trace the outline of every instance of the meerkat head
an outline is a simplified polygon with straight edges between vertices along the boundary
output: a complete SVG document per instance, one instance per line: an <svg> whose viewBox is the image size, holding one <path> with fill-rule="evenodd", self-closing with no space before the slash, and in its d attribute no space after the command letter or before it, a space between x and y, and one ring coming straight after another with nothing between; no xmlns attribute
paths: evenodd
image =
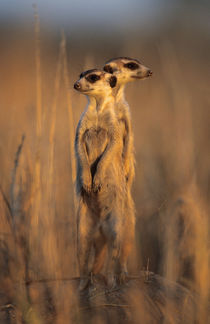
<svg viewBox="0 0 210 324"><path fill-rule="evenodd" d="M98 69L92 69L81 73L80 76L79 80L74 84L74 89L84 94L95 97L100 96L108 95L112 93L112 88L116 87L117 80L116 76L110 74Z"/></svg>
<svg viewBox="0 0 210 324"><path fill-rule="evenodd" d="M119 57L109 60L105 65L103 70L107 72L117 76L118 84L119 85L125 84L125 83L137 80L137 79L141 79L141 80L149 77L152 75L152 71L141 63L138 60L126 57Z"/></svg>

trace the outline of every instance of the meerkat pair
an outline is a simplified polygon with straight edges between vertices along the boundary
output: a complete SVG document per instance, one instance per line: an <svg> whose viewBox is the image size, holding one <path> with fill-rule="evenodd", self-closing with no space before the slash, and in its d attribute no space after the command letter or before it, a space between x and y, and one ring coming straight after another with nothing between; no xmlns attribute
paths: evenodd
<svg viewBox="0 0 210 324"><path fill-rule="evenodd" d="M113 286L115 283L117 264L120 281L124 280L127 274L127 258L134 243L135 221L134 205L131 194L131 187L134 175L134 164L133 135L129 107L124 98L124 87L127 82L148 77L153 73L137 60L123 57L109 60L104 67L104 71L93 69L82 73L79 80L75 83L74 88L82 93L87 95L89 102L87 107L80 119L76 132L75 147L77 166L77 177L76 182L77 194L79 199L78 218L78 257L81 280L79 290L84 289L88 283L89 268L88 264L91 248L95 248L95 257L91 272L95 274L99 273L103 267L107 249L108 253L106 268L107 281L109 286Z"/></svg>

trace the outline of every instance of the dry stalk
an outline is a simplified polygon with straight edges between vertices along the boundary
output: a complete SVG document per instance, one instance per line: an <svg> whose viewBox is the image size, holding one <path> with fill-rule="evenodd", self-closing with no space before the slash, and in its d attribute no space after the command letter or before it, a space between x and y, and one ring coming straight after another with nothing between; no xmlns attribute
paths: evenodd
<svg viewBox="0 0 210 324"><path fill-rule="evenodd" d="M111 307L126 308L134 308L134 306L130 305L113 304L100 304L98 305L93 305L80 308L79 310L86 310L96 308L107 307Z"/></svg>
<svg viewBox="0 0 210 324"><path fill-rule="evenodd" d="M36 148L35 165L34 186L33 192L36 192L36 195L34 205L34 212L32 220L33 225L38 225L39 221L39 216L41 196L41 168L40 153L40 149L42 130L42 102L41 79L41 67L40 44L40 21L38 13L37 7L38 6L34 5L34 16L35 48L35 53L36 75Z"/></svg>
<svg viewBox="0 0 210 324"><path fill-rule="evenodd" d="M69 119L69 123L70 127L69 126L70 144L71 166L72 170L72 181L73 185L74 185L76 177L76 170L74 152L74 139L75 135L74 122L71 99L70 94L70 83L68 73L67 53L66 50L66 40L64 32L62 32L62 41L63 51L64 75L64 79L66 92L67 98L67 103ZM76 201L75 192L73 189L74 195L74 209L76 206Z"/></svg>
<svg viewBox="0 0 210 324"><path fill-rule="evenodd" d="M10 227L13 233L13 221L12 208L9 201L6 196L6 195L3 190L0 184L0 192L4 202L7 208L9 213L9 215L8 214L8 213L6 213L7 219ZM10 216L10 217L8 216L11 215Z"/></svg>
<svg viewBox="0 0 210 324"><path fill-rule="evenodd" d="M16 201L15 192L16 176L19 163L19 161L20 157L24 142L25 138L25 135L23 134L21 139L21 143L19 145L15 155L14 166L13 170L12 171L12 176L10 189L11 205L11 211L13 226L14 224L14 219L16 208Z"/></svg>
<svg viewBox="0 0 210 324"><path fill-rule="evenodd" d="M69 137L70 149L71 169L72 185L73 201L74 207L73 205L73 210L72 212L75 217L73 223L73 233L75 233L74 244L74 255L77 255L77 239L76 232L77 234L76 215L77 203L75 191L74 186L76 178L76 169L74 151L74 139L75 135L74 122L71 99L70 94L70 84L68 70L67 56L66 47L66 40L64 32L62 30L62 39L63 53L64 75L64 80L67 99L67 104L69 120Z"/></svg>
<svg viewBox="0 0 210 324"><path fill-rule="evenodd" d="M64 48L63 43L63 38L60 43L58 60L57 65L55 80L54 89L54 96L52 106L51 117L52 115L49 136L49 145L50 143L49 150L50 150L49 155L49 201L51 204L52 196L53 181L54 165L54 156L55 136L56 116L57 104L59 92L61 77L62 60Z"/></svg>

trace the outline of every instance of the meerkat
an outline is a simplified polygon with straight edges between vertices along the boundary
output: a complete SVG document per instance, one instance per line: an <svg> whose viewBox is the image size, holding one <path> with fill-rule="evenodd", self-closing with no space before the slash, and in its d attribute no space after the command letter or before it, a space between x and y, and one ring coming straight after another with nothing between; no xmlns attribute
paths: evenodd
<svg viewBox="0 0 210 324"><path fill-rule="evenodd" d="M88 265L91 248L95 248L95 258L93 266L91 270L93 274L99 273L103 265L106 252L108 249L107 268L107 277L108 285L111 286L115 284L115 270L116 262L120 259L121 245L121 235L124 226L125 220L122 216L124 213L124 204L126 187L123 167L122 156L123 145L120 136L119 123L117 119L114 107L115 100L112 94L112 89L116 86L117 78L103 71L96 69L83 72L80 76L80 78L74 85L75 89L88 97L88 105L81 117L76 130L75 146L75 150L77 165L76 189L79 200L79 204L77 221L78 237L78 260L81 279L80 281L79 290L83 290L88 284L88 280L89 270Z"/></svg>
<svg viewBox="0 0 210 324"><path fill-rule="evenodd" d="M109 60L105 65L103 70L116 76L117 76L117 85L113 92L115 97L115 109L121 130L121 137L123 141L123 153L122 155L124 163L125 176L127 185L127 192L125 202L125 212L127 215L125 218L127 222L125 228L125 233L123 233L123 243L121 257L122 258L121 263L123 265L125 276L127 272L127 258L133 246L135 238L135 209L133 200L131 194L131 188L135 173L134 143L133 132L131 122L130 109L128 104L125 99L124 89L127 83L138 80L142 80L152 75L152 71L141 63L138 60L126 57L119 57Z"/></svg>
<svg viewBox="0 0 210 324"><path fill-rule="evenodd" d="M125 57L119 57L110 60L106 63L103 70L116 76L118 81L114 93L116 101L115 109L119 120L122 124L123 140L124 144L123 151L123 155L127 182L131 185L133 180L134 174L134 155L133 138L133 134L131 122L130 109L128 104L125 98L125 85L130 82L138 80L142 80L152 75L152 71L141 63L136 59Z"/></svg>

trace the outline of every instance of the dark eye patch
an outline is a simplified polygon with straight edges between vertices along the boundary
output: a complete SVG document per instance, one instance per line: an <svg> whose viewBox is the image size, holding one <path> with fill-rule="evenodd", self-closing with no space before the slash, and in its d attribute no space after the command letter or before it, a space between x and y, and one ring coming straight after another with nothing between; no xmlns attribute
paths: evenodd
<svg viewBox="0 0 210 324"><path fill-rule="evenodd" d="M111 89L112 87L113 89L116 85L117 83L117 78L115 76L111 76L109 81Z"/></svg>
<svg viewBox="0 0 210 324"><path fill-rule="evenodd" d="M125 67L131 70L135 70L139 68L139 65L137 63L133 62L129 62L129 63L124 64L124 68Z"/></svg>
<svg viewBox="0 0 210 324"><path fill-rule="evenodd" d="M100 76L99 76L95 74L91 74L87 76L86 79L88 81L91 83L95 83L96 81L100 80Z"/></svg>
<svg viewBox="0 0 210 324"><path fill-rule="evenodd" d="M109 65L105 65L104 67L104 71L109 72L107 73L113 74L113 72L114 72L112 67Z"/></svg>
<svg viewBox="0 0 210 324"><path fill-rule="evenodd" d="M82 78L91 73L98 71L97 69L92 69L84 71L80 74L80 76L78 77Z"/></svg>

